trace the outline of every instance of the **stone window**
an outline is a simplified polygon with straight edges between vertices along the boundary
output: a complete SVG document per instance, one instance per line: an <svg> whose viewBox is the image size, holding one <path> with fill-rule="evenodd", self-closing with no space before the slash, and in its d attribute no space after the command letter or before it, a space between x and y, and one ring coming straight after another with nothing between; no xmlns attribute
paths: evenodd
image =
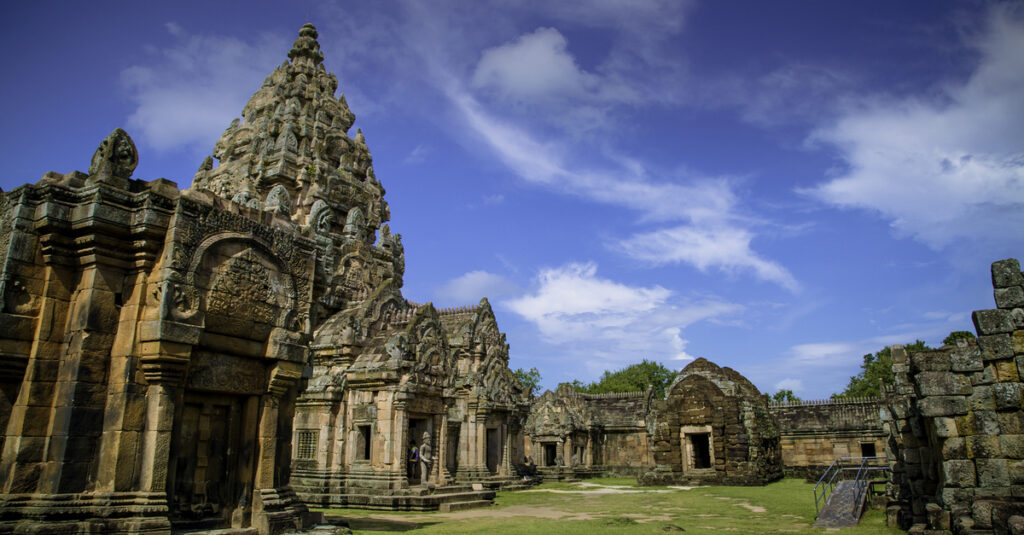
<svg viewBox="0 0 1024 535"><path fill-rule="evenodd" d="M867 443L860 443L861 455L863 457L873 457L877 456L876 446L872 441Z"/></svg>
<svg viewBox="0 0 1024 535"><path fill-rule="evenodd" d="M297 446L296 459L315 459L319 432L318 430L299 430L297 433Z"/></svg>
<svg viewBox="0 0 1024 535"><path fill-rule="evenodd" d="M713 435L711 425L706 426L685 426L681 428L680 434L683 471L708 470L713 470L715 460Z"/></svg>
<svg viewBox="0 0 1024 535"><path fill-rule="evenodd" d="M357 460L370 460L371 450L371 425L361 425L357 427L357 438L356 442L357 450Z"/></svg>
<svg viewBox="0 0 1024 535"><path fill-rule="evenodd" d="M544 466L556 466L557 451L557 447L555 443L544 443Z"/></svg>

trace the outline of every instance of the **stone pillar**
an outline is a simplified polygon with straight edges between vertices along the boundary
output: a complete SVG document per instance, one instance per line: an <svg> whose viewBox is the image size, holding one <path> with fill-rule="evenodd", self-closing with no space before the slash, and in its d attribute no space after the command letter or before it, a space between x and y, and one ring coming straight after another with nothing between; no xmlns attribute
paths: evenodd
<svg viewBox="0 0 1024 535"><path fill-rule="evenodd" d="M479 409L476 422L477 460L476 464L483 474L489 474L487 463L487 443L486 422L487 414Z"/></svg>
<svg viewBox="0 0 1024 535"><path fill-rule="evenodd" d="M440 418L440 426L437 434L438 438L435 442L437 446L436 462L438 475L436 479L438 486L446 485L448 481L447 473L448 457L448 433L447 406Z"/></svg>
<svg viewBox="0 0 1024 535"><path fill-rule="evenodd" d="M390 471L396 474L401 482L400 488L407 488L409 484L407 476L409 455L409 448L408 444L409 440L409 421L407 409L407 402L403 400L397 401L393 404L394 423L394 439L398 462L393 463Z"/></svg>
<svg viewBox="0 0 1024 535"><path fill-rule="evenodd" d="M510 449L510 438L508 434L507 415L499 427L499 434L502 440L502 451L501 462L499 468L499 474L507 476L511 474L511 463L510 458L511 454Z"/></svg>
<svg viewBox="0 0 1024 535"><path fill-rule="evenodd" d="M594 440L595 434L591 433L588 438L586 445L585 456L585 464L589 467L594 465Z"/></svg>
<svg viewBox="0 0 1024 535"><path fill-rule="evenodd" d="M141 490L151 492L165 492L166 488L173 430L175 407L175 387L164 383L152 383L147 390L146 401L145 430L143 434L140 482Z"/></svg>

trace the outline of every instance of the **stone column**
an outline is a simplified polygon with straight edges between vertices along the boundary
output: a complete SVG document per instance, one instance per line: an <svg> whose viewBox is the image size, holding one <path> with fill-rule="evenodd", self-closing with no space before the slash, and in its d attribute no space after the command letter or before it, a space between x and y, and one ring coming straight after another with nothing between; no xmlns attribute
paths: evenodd
<svg viewBox="0 0 1024 535"><path fill-rule="evenodd" d="M436 456L437 462L437 487L447 485L447 407L445 407L444 412L441 416L440 430L437 433L437 452Z"/></svg>
<svg viewBox="0 0 1024 535"><path fill-rule="evenodd" d="M477 465L484 474L489 474L487 463L487 452L486 413L480 411L477 416L477 432L476 436L477 442Z"/></svg>
<svg viewBox="0 0 1024 535"><path fill-rule="evenodd" d="M501 461L499 469L499 474L507 476L511 474L511 465L510 438L508 434L507 415L506 420L499 425L499 434L502 440L502 452Z"/></svg>
<svg viewBox="0 0 1024 535"><path fill-rule="evenodd" d="M407 476L408 464L408 441L409 443L408 433L409 421L407 409L407 402L403 400L393 403L394 427L393 433L395 442L394 448L398 451L396 458L400 461L392 464L391 472L397 474L401 483L399 488L407 488L409 484Z"/></svg>

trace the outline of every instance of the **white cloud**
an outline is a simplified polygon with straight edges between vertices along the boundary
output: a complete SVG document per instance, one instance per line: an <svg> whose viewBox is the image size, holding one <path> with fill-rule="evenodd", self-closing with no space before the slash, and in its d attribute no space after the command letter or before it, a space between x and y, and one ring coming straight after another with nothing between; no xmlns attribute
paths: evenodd
<svg viewBox="0 0 1024 535"><path fill-rule="evenodd" d="M559 147L538 142L526 131L489 115L476 100L466 93L450 88L449 96L467 122L507 165L523 179L591 200L634 210L640 213L643 221L683 221L690 224L636 235L619 243L617 248L635 258L656 264L687 262L703 271L710 267L750 271L758 278L776 283L792 291L799 290L799 284L788 270L775 262L762 258L749 246L754 236L747 219L735 213L736 197L727 179L690 178L681 183L651 181L642 162L619 158L617 168L599 171L574 168L564 162Z"/></svg>
<svg viewBox="0 0 1024 535"><path fill-rule="evenodd" d="M423 144L418 144L405 158L405 163L409 164L418 163L422 163L431 152L431 148Z"/></svg>
<svg viewBox="0 0 1024 535"><path fill-rule="evenodd" d="M1019 236L1011 231L1024 225L1024 151L1020 143L1024 134L1024 53L1024 20L1019 9L999 7L991 11L988 33L979 41L980 62L967 81L942 87L940 98L929 100L914 98L895 100L876 99L844 115L835 124L819 130L812 139L837 146L848 167L837 177L808 192L820 200L839 207L871 210L888 220L898 234L913 237L937 251L960 241L1005 242L1020 244Z"/></svg>
<svg viewBox="0 0 1024 535"><path fill-rule="evenodd" d="M681 226L660 229L652 232L636 234L615 244L629 256L656 264L685 262L703 271L713 266L729 270L750 270L760 279L776 283L792 291L799 291L800 285L790 272L777 263L759 257L750 247L754 234L746 229L723 225L719 226Z"/></svg>
<svg viewBox="0 0 1024 535"><path fill-rule="evenodd" d="M472 77L472 85L477 88L486 88L494 90L507 98L542 98L550 96L579 96L598 84L596 77L580 69L572 55L567 52L568 41L555 28L539 28L532 33L520 36L516 41L488 49L484 51Z"/></svg>
<svg viewBox="0 0 1024 535"><path fill-rule="evenodd" d="M435 295L444 302L461 303L475 303L485 296L491 299L509 294L517 290L516 285L504 277L481 270L468 272L447 282L435 291Z"/></svg>
<svg viewBox="0 0 1024 535"><path fill-rule="evenodd" d="M279 36L261 35L251 43L232 38L188 34L181 26L170 22L165 27L174 40L173 45L155 52L155 56L144 65L131 66L122 71L121 80L131 99L138 105L126 121L129 131L148 145L160 151L186 147L209 152L219 135L240 112L245 102L258 88L264 77L286 57L281 51L287 50L287 42Z"/></svg>
<svg viewBox="0 0 1024 535"><path fill-rule="evenodd" d="M858 359L863 353L859 352L858 345L844 342L823 342L821 343L813 343L799 344L791 347L789 362L794 365L816 367L828 367L833 366L848 367L852 356L856 355Z"/></svg>
<svg viewBox="0 0 1024 535"><path fill-rule="evenodd" d="M786 378L776 382L775 387L776 391L787 389L793 391L794 393L798 393L804 390L803 380L794 378Z"/></svg>
<svg viewBox="0 0 1024 535"><path fill-rule="evenodd" d="M593 369L613 369L645 357L652 360L692 360L685 350L688 341L682 338L682 329L697 321L733 313L742 309L737 305L715 300L687 303L673 297L673 292L660 286L636 287L599 277L594 263L574 264L542 270L538 278L538 287L534 293L506 301L502 304L535 325L546 342L559 346L568 358L582 359Z"/></svg>

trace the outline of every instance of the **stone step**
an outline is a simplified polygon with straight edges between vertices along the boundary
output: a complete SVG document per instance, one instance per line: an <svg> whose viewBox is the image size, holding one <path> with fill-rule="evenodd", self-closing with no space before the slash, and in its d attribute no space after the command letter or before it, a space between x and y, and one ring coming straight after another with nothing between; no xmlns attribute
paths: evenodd
<svg viewBox="0 0 1024 535"><path fill-rule="evenodd" d="M472 501L450 502L440 503L438 512L451 512L481 507L486 507L492 505L493 502L489 500L476 500Z"/></svg>

